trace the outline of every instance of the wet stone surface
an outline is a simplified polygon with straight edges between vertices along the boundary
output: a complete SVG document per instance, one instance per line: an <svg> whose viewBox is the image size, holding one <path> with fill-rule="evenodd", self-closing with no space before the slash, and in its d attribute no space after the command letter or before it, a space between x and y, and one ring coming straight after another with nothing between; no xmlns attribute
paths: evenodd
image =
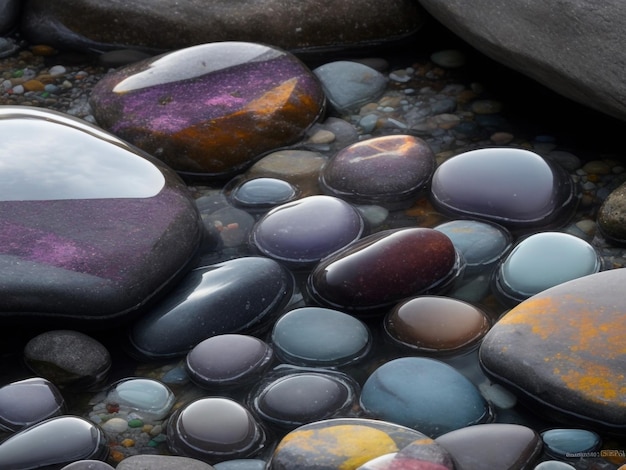
<svg viewBox="0 0 626 470"><path fill-rule="evenodd" d="M573 184L565 171L561 168L550 163L537 154L526 150L510 148L485 148L462 153L446 161L438 167L433 177L431 199L436 208L444 212L459 217L470 217L489 220L500 224L512 230L521 231L535 230L561 224L571 217L577 201Z"/></svg>
<svg viewBox="0 0 626 470"><path fill-rule="evenodd" d="M424 434L402 426L382 421L363 419L338 418L316 422L299 427L287 434L279 443L269 463L269 468L273 470L294 470L310 467L332 469L355 468L379 456L395 452L419 439L428 439Z"/></svg>
<svg viewBox="0 0 626 470"><path fill-rule="evenodd" d="M369 139L346 147L332 158L321 173L320 182L323 190L327 193L357 204L377 204L393 209L410 207L424 191L431 178L435 168L435 157L429 146L421 139L407 135L395 135Z"/></svg>
<svg viewBox="0 0 626 470"><path fill-rule="evenodd" d="M545 412L567 417L571 416L604 428L623 432L626 409L624 405L625 390L623 381L624 359L623 348L625 333L621 303L621 287L626 275L626 269L615 269L573 280L546 290L524 301L501 318L485 337L480 350L480 359L485 371L497 381L502 381Z"/></svg>
<svg viewBox="0 0 626 470"><path fill-rule="evenodd" d="M317 195L307 197L277 207L265 215L255 226L251 235L251 242L260 253L281 262L289 267L296 269L309 268L326 256L356 241L363 235L365 228L363 219L353 206L341 199L331 196Z"/></svg>
<svg viewBox="0 0 626 470"><path fill-rule="evenodd" d="M426 228L407 228L380 232L366 237L342 250L336 252L324 259L313 269L308 282L309 292L316 301L329 306L341 308L357 313L371 313L380 308L389 306L409 296L430 293L442 292L459 276L462 270L461 262L454 246L448 237L440 232Z"/></svg>
<svg viewBox="0 0 626 470"><path fill-rule="evenodd" d="M386 317L384 324L385 332L393 342L415 353L431 354L443 353L457 353L477 345L490 328L491 322L487 314L471 304L451 298L435 296L422 296L407 300L396 305Z"/></svg>
<svg viewBox="0 0 626 470"><path fill-rule="evenodd" d="M278 48L245 42L224 42L199 45L169 53L134 64L111 73L98 83L90 98L99 125L162 160L177 171L190 175L217 176L233 175L251 165L265 153L295 143L320 116L325 106L325 96L316 78L295 56Z"/></svg>
<svg viewBox="0 0 626 470"><path fill-rule="evenodd" d="M552 308L540 306L513 321L514 339L509 339L507 307L490 289L491 271L527 236L550 230L574 235L592 246L606 269L617 271L626 264L623 248L607 236L598 208L625 180L621 140L605 154L606 129L586 128L597 121L583 112L565 127L592 145L584 149L551 128L576 113L563 113L538 132L537 118L562 108L510 80L501 70L482 68L468 49L431 54L431 36L399 52L405 57L384 56L360 59L386 78L385 90L358 108L340 112L331 106L291 145L253 158L232 177L183 182L161 162L132 148L131 167L121 165L116 152L132 147L86 122L97 122L86 98L108 68L135 60L129 51L98 57L99 64L76 64L42 44L0 61L0 104L48 106L85 119L68 121L92 137L58 131L54 121L25 123L28 147L11 146L2 156L32 180L6 179L5 205L24 205L34 224L60 218L54 233L73 234L74 245L97 255L101 246L117 246L115 262L104 267L105 254L92 265L128 279L128 286L142 287L135 280L158 281L155 297L134 315L102 318L102 330L78 331L78 322L65 323L59 330L27 317L21 328L3 327L0 336L0 415L16 423L30 419L32 393L13 393L22 381L44 375L61 391L58 401L46 390L40 404L53 413L57 402L65 401L66 413L88 419L91 436L104 436L106 452L89 439L86 452L74 453L80 439L62 438L57 426L31 437L4 428L0 435L0 454L19 447L20 459L33 455L38 461L18 467L39 468L59 454L78 470L207 469L264 470L274 468L447 468L446 452L458 469L574 468L578 470L615 470L626 463L621 391L623 386L621 284L579 277L575 292L560 290ZM484 212L496 200L498 218L445 210L426 189L409 208L382 207L382 202L344 203L362 218L366 229L345 250L355 250L331 263L343 294L311 289L331 285L314 263L298 269L259 253L249 240L256 223L275 206L321 195L320 173L341 151L359 142L365 147L395 136L400 143L418 135L432 151L438 168L447 170L444 190ZM391 421L369 420L372 386L397 359L438 361L434 372L384 376L385 393L374 396L386 407L397 404L398 416L386 410ZM416 297L436 297L438 309L412 309L401 332L441 350L411 349L388 337L384 327L395 309ZM91 338L82 348L44 346L47 367L27 361L25 346L44 331L58 338L60 330ZM58 278L77 289L54 303L43 297L46 308L74 308L81 316L94 312L80 302L103 305L96 291L82 288L66 270ZM59 252L47 238L5 236L3 247L28 246L31 254L54 256L67 267L69 251ZM50 213L61 201L27 200L50 189L98 196ZM358 244L406 229L422 234L414 240L365 251ZM154 166L184 206L165 204L162 193L146 197ZM120 174L98 165L94 176L76 162L104 164L102 158L78 158L94 145L93 137L112 144L99 147ZM482 149L502 155L505 149L524 154L521 165L492 165ZM190 76L198 65L184 54L170 55L174 77ZM511 350L493 352L482 311ZM532 113L519 122L511 96L531 96ZM456 429L436 438L437 446L423 433L440 418ZM51 285L33 271L0 286ZM127 226L122 203L138 202L135 225ZM503 167L531 173L520 190ZM316 238L345 234L340 216ZM513 93L501 101L480 70ZM400 425L410 412L427 421L416 430ZM41 161L31 162L27 153L39 142L47 144ZM450 164L479 149L483 157L457 168ZM495 423L475 424L473 417L487 406ZM298 215L297 223L314 233L316 226L310 213ZM565 438L538 439L541 432L566 429ZM600 412L615 418L617 426L597 426ZM153 255L151 265L129 272L146 253ZM109 370L90 355L107 349ZM595 430L602 442L580 437L575 430ZM528 207L543 218L541 223L519 216ZM610 214L618 227L625 214L616 204ZM355 399L342 407L346 382ZM391 183L411 181L409 172L393 177ZM326 88L342 85L339 75L324 83ZM541 408L544 397L554 398L555 408ZM288 217L275 231L285 230L297 217ZM294 201L280 200L290 194L284 181L296 192ZM578 204L575 210L565 196L573 191ZM55 150L67 157L54 168ZM134 236L151 248L137 251ZM75 375L65 376L77 365L87 366ZM195 256L179 254L194 244ZM247 98L254 87L247 87L237 98ZM7 385L11 394L8 403L1 400ZM571 449L594 449L563 457ZM245 71L236 67L230 71L245 79ZM121 396L107 395L122 384ZM449 379L441 386L432 381L443 376ZM325 212L317 226L332 218ZM471 199L458 195L471 188ZM111 211L101 208L112 198ZM379 167L373 177L385 176Z"/></svg>
<svg viewBox="0 0 626 470"><path fill-rule="evenodd" d="M186 356L186 369L190 379L201 387L211 390L221 390L249 385L259 380L271 365L274 359L274 352L271 346L260 339L252 336L237 334L224 334L207 338L194 347Z"/></svg>
<svg viewBox="0 0 626 470"><path fill-rule="evenodd" d="M404 357L387 362L374 371L365 382L361 395L361 405L368 416L400 424L420 431L433 438L450 431L468 426L486 422L492 419L489 406L477 389L468 379L449 365L434 359L419 357Z"/></svg>
<svg viewBox="0 0 626 470"><path fill-rule="evenodd" d="M25 323L32 321L53 325L102 327L110 319L131 316L152 297L166 287L188 264L198 248L201 234L197 212L187 189L173 171L146 154L140 153L115 137L82 120L49 111L26 107L0 107L1 152L0 189L0 267L0 322Z"/></svg>

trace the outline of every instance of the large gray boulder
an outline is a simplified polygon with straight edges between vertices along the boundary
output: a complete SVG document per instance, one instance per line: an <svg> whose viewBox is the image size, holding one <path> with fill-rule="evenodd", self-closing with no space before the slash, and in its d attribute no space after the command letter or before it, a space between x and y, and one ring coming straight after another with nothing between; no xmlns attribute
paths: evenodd
<svg viewBox="0 0 626 470"><path fill-rule="evenodd" d="M422 6L445 26L487 56L528 76L566 97L619 119L626 120L626 81L623 76L626 65L626 2L619 0L590 1L586 0L472 0L419 0Z"/></svg>
<svg viewBox="0 0 626 470"><path fill-rule="evenodd" d="M22 30L31 43L44 43L60 48L103 51L124 48L133 48L151 51L167 51L204 43L229 40L266 43L292 51L342 49L397 41L419 30L426 15L415 0L345 0L341 1L325 0L181 0L174 2L167 0L27 0L23 12Z"/></svg>
<svg viewBox="0 0 626 470"><path fill-rule="evenodd" d="M0 35L8 33L16 26L19 14L20 6L20 0L0 0Z"/></svg>

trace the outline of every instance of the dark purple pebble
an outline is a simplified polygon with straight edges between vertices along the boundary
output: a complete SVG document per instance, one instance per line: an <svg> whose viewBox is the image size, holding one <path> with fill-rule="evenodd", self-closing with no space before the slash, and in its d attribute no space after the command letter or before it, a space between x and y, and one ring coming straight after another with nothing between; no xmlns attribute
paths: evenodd
<svg viewBox="0 0 626 470"><path fill-rule="evenodd" d="M323 259L314 269L308 279L308 290L314 300L330 307L357 313L370 313L393 304L407 297L429 293L442 293L461 275L463 268L462 261L450 239L442 233L428 228L406 228L382 231L366 237L351 245Z"/></svg>

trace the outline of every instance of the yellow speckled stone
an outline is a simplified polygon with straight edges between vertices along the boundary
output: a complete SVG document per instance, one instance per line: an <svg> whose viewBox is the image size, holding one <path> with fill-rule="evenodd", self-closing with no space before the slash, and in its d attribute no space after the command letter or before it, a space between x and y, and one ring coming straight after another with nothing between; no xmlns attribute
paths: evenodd
<svg viewBox="0 0 626 470"><path fill-rule="evenodd" d="M504 316L484 338L480 352L480 360L486 372L496 380L504 381L548 411L554 411L557 417L564 415L584 423L594 423L617 430L626 431L626 311L624 307L624 286L626 282L626 269L615 269L583 277L546 290L521 303Z"/></svg>
<svg viewBox="0 0 626 470"><path fill-rule="evenodd" d="M379 456L398 451L417 439L430 439L421 433L405 427L382 421L352 418L339 418L311 423L298 428L286 435L279 443L269 464L272 470L293 470L305 468L323 468L329 470L353 470L365 463Z"/></svg>

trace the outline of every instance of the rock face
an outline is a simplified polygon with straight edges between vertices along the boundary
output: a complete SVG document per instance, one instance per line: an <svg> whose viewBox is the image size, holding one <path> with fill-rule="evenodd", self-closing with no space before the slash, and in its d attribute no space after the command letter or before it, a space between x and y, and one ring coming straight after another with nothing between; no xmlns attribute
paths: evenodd
<svg viewBox="0 0 626 470"><path fill-rule="evenodd" d="M26 107L2 106L0 110L0 163L0 322L28 324L35 319L48 326L62 324L65 328L77 326L105 326L106 322L128 316L142 307L184 272L200 245L202 234L202 226L197 209L186 187L171 169L95 126L63 114Z"/></svg>
<svg viewBox="0 0 626 470"><path fill-rule="evenodd" d="M626 6L621 0L609 0L593 5L583 0L562 0L557 4L533 1L499 2L484 0L469 3L462 0L420 0L420 4L443 24L473 46L493 59L527 75L564 96L612 116L622 119L626 119L626 85L623 79L624 52L626 43L621 28L626 21Z"/></svg>
<svg viewBox="0 0 626 470"><path fill-rule="evenodd" d="M626 331L623 306L623 286L626 279L626 269L615 269L579 278L546 290L525 301L507 313L486 335L480 348L480 358L483 368L494 380L502 382L533 403L534 407L549 411L558 418L600 426L624 433L626 420L626 388L624 384Z"/></svg>
<svg viewBox="0 0 626 470"><path fill-rule="evenodd" d="M325 97L317 79L295 56L278 48L247 42L222 42L195 46L145 60L118 70L106 76L94 87L90 100L97 121L104 128L162 160L178 172L193 175L225 177L244 169L269 151L295 143L324 111Z"/></svg>
<svg viewBox="0 0 626 470"><path fill-rule="evenodd" d="M410 0L392 0L383 4L374 0L338 2L319 0L295 3L288 0L245 0L234 2L223 0L208 3L202 0L185 0L176 2L145 0L132 1L114 0L105 4L96 0L64 0L53 2L42 0L30 0L25 8L22 28L30 41L65 48L101 50L136 48L161 51L178 49L204 43L229 40L260 42L275 45L289 50L330 49L369 45L400 39L418 30L424 19L423 12L416 3Z"/></svg>

